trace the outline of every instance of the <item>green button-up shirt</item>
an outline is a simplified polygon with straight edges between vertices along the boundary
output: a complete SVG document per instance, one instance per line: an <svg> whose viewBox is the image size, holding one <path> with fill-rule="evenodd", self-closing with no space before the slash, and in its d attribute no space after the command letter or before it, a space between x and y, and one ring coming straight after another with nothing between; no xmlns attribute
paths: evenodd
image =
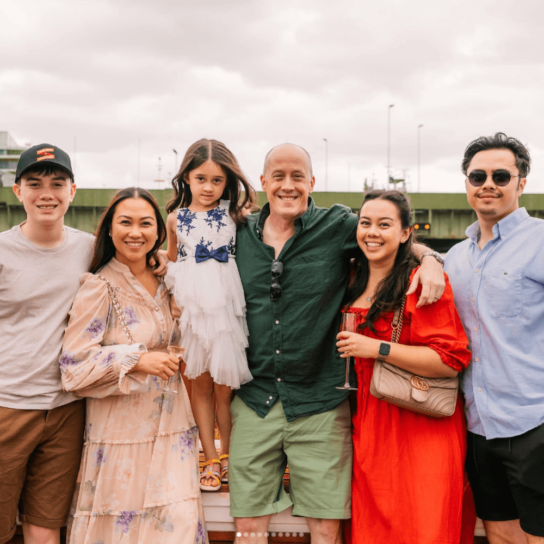
<svg viewBox="0 0 544 544"><path fill-rule="evenodd" d="M247 224L240 227L237 234L237 262L245 293L249 334L248 362L254 379L240 388L237 392L241 399L259 415L264 418L279 397L287 419L291 421L300 416L325 412L340 404L347 396L348 392L335 389L345 382L345 360L340 358L336 346L336 336L339 330L341 304L346 290L351 257L357 249L356 236L357 216L344 206L335 205L329 209L317 208L310 197L308 210L295 221L295 235L286 242L278 258L283 264L283 272L279 280L282 287L281 297L275 302L270 301L271 265L275 257L274 249L262 241L263 224L271 211L267 203L259 215L249 216Z"/></svg>

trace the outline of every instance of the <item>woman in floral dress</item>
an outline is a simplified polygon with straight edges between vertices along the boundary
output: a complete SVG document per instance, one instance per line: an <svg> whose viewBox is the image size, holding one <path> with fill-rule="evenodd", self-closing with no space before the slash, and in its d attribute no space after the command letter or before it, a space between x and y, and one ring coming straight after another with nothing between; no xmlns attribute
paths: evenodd
<svg viewBox="0 0 544 544"><path fill-rule="evenodd" d="M81 286L71 311L60 363L64 388L87 398L87 422L79 490L76 494L74 517L70 535L71 544L144 544L151 543L178 544L207 542L198 478L197 430L186 391L179 374L179 359L167 353L166 347L173 323L168 292L148 264L149 255L165 241L165 226L154 198L144 190L131 188L117 192L104 214L98 228L91 273L82 277ZM168 382L177 393L164 390ZM118 303L117 307L108 289L108 283Z"/></svg>

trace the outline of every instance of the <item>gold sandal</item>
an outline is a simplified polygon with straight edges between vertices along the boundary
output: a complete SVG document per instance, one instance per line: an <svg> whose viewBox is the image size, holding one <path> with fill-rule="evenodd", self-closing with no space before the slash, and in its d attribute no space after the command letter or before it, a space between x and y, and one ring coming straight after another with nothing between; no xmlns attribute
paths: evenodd
<svg viewBox="0 0 544 544"><path fill-rule="evenodd" d="M224 483L228 483L228 474L229 468L228 464L221 468L221 482ZM224 455L220 455L220 461L224 459L228 459L229 458L229 454L222 454Z"/></svg>
<svg viewBox="0 0 544 544"><path fill-rule="evenodd" d="M200 489L203 491L219 491L221 484L221 476L219 472L213 470L213 464L220 464L220 459L209 459L204 465L202 471L200 475L200 481L205 478L211 478L217 482L217 486L211 485L205 485L200 482ZM205 469L209 466L208 470Z"/></svg>

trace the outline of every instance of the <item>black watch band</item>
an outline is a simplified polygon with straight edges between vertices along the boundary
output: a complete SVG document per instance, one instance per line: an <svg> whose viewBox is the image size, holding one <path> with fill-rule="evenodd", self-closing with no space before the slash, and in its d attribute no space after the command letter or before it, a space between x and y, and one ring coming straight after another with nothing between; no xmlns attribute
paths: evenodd
<svg viewBox="0 0 544 544"><path fill-rule="evenodd" d="M380 345L379 350L379 357L377 358L384 360L388 356L390 352L391 346L389 343L382 342Z"/></svg>

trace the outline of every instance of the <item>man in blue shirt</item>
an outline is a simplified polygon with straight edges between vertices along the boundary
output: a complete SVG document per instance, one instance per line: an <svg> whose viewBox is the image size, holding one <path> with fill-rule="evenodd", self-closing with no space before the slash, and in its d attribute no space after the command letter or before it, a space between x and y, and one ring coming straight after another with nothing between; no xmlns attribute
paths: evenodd
<svg viewBox="0 0 544 544"><path fill-rule="evenodd" d="M479 220L466 229L468 239L453 247L447 255L445 269L449 275L458 310L471 344L472 363L462 377L462 388L465 396L468 427L467 468L479 517L483 519L490 544L544 543L544 235L544 221L533 218L518 204L530 169L530 154L521 142L502 133L489 137L481 137L468 144L462 164L468 200Z"/></svg>

